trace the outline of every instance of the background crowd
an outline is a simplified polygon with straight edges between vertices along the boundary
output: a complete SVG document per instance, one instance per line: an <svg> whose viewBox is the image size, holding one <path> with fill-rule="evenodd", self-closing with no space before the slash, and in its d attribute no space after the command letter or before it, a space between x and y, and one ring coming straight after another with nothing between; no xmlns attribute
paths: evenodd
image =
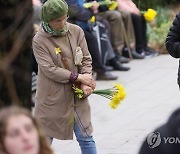
<svg viewBox="0 0 180 154"><path fill-rule="evenodd" d="M78 0L66 0L69 7L69 17L66 21L79 25L83 29L87 43L89 51L92 57L93 71L96 77L96 80L116 80L117 76L113 75L110 71L112 70L121 71L128 71L131 69L123 63L129 63L133 59L141 59L153 57L158 55L158 53L152 49L148 47L147 36L147 24L145 19L143 15L135 4L130 0L118 0L117 3L118 5L112 9L112 5L102 5L96 1L87 1L87 2L92 2L90 7L84 7L84 1ZM34 10L34 23L37 30L40 21L39 16L39 11L42 5L46 1L33 0ZM37 67L34 57L33 69L37 74ZM90 19L95 18L93 21Z"/></svg>

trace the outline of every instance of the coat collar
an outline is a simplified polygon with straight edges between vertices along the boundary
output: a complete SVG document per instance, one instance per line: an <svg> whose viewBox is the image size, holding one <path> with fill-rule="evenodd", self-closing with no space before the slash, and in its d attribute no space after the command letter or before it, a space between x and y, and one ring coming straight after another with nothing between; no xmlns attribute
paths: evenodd
<svg viewBox="0 0 180 154"><path fill-rule="evenodd" d="M40 24L40 27L38 33L39 35L43 35L45 37L52 37L53 35L48 33L44 31L42 24ZM67 22L66 26L67 25L68 32L66 32L72 35L72 30L70 28L70 23Z"/></svg>

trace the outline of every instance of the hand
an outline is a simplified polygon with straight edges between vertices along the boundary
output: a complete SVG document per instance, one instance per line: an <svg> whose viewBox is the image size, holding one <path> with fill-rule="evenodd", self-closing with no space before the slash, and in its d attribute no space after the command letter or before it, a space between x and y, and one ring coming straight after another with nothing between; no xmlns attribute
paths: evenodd
<svg viewBox="0 0 180 154"><path fill-rule="evenodd" d="M133 13L139 15L140 15L140 11L136 8L135 8L131 10L132 12Z"/></svg>
<svg viewBox="0 0 180 154"><path fill-rule="evenodd" d="M128 0L126 4L128 5L129 9L130 12L135 14L140 15L140 11L137 7L132 0L129 0L129 2Z"/></svg>
<svg viewBox="0 0 180 154"><path fill-rule="evenodd" d="M81 83L86 85L92 88L92 89L96 89L95 88L96 85L94 80L91 74L79 74L77 80L76 78L76 82L81 82Z"/></svg>
<svg viewBox="0 0 180 154"><path fill-rule="evenodd" d="M92 84L91 88L94 90L96 87L96 83L94 79L92 79Z"/></svg>
<svg viewBox="0 0 180 154"><path fill-rule="evenodd" d="M92 94L93 90L92 88L86 85L82 84L81 85L81 89L83 90L84 94L83 98L84 97L85 98Z"/></svg>
<svg viewBox="0 0 180 154"><path fill-rule="evenodd" d="M96 14L97 12L98 14L99 3L96 1L91 2L93 3L93 7L92 5L91 10L94 11L92 12Z"/></svg>

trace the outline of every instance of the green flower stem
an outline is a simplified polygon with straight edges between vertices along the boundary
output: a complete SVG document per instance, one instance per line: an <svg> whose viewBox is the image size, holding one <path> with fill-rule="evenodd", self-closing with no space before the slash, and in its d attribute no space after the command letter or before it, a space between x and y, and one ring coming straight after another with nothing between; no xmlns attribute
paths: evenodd
<svg viewBox="0 0 180 154"><path fill-rule="evenodd" d="M140 11L141 14L143 14L147 11Z"/></svg>
<svg viewBox="0 0 180 154"><path fill-rule="evenodd" d="M92 92L95 94L101 94L112 95L113 92L112 91L102 90L96 90Z"/></svg>
<svg viewBox="0 0 180 154"><path fill-rule="evenodd" d="M112 91L114 88L115 87L111 88L100 90L94 90L97 91Z"/></svg>
<svg viewBox="0 0 180 154"><path fill-rule="evenodd" d="M108 99L112 99L112 96L110 95L100 94L96 94L102 96Z"/></svg>

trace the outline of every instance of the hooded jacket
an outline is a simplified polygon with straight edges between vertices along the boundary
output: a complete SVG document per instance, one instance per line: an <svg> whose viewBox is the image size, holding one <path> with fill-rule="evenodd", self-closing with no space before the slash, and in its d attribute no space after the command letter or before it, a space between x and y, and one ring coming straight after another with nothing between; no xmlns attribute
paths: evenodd
<svg viewBox="0 0 180 154"><path fill-rule="evenodd" d="M167 36L165 44L166 46L166 48L170 55L175 58L180 58L180 11L176 16L170 29ZM178 83L180 87L180 64L179 62L178 77Z"/></svg>
<svg viewBox="0 0 180 154"><path fill-rule="evenodd" d="M177 110L173 112L169 119L166 123L155 130L152 134L154 134L154 138L148 138L144 141L140 150L139 154L179 154L180 152L180 114L180 108L177 109ZM150 133L148 136L151 135Z"/></svg>

